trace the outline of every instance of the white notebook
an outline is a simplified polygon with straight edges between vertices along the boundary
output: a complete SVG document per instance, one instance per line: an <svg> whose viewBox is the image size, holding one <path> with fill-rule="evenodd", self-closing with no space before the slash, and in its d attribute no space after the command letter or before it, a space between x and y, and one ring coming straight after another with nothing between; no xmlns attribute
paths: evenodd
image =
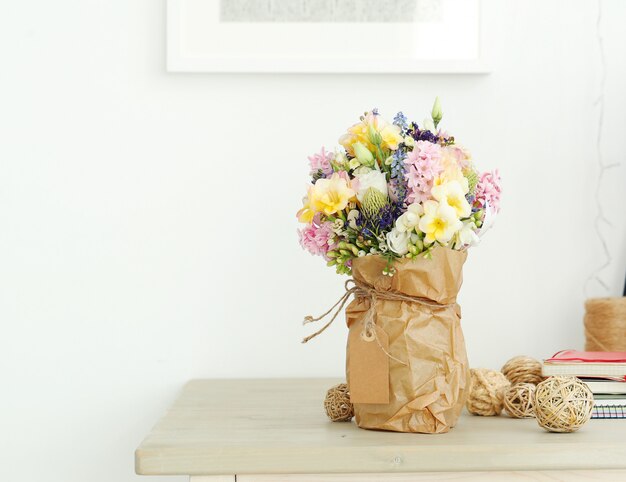
<svg viewBox="0 0 626 482"><path fill-rule="evenodd" d="M614 379L622 381L626 374L626 369L623 364L601 363L575 363L571 364L563 363L544 363L542 371L544 376L561 376L596 377Z"/></svg>
<svg viewBox="0 0 626 482"><path fill-rule="evenodd" d="M580 380L588 385L591 390L593 394L626 394L626 383L619 381L612 381L604 379L595 378L591 379L588 378L584 378Z"/></svg>

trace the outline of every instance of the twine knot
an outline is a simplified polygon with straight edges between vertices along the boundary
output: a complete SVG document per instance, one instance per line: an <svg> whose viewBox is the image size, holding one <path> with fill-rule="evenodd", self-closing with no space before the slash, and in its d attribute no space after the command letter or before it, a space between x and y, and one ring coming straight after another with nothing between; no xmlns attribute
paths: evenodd
<svg viewBox="0 0 626 482"><path fill-rule="evenodd" d="M455 305L455 303L447 304L441 304L427 298L412 296L392 291L380 291L371 286L353 279L350 279L345 282L345 292L332 307L323 314L317 317L305 316L303 323L305 325L309 323L320 321L332 313L332 316L328 322L317 331L302 339L302 343L306 343L321 334L333 323L352 295L357 299L361 298L370 300L370 305L363 319L363 329L360 337L367 342L376 341L383 352L390 358L406 366L407 363L396 358L387 352L380 342L376 330L376 303L378 299L402 301L417 303L434 308L447 308Z"/></svg>

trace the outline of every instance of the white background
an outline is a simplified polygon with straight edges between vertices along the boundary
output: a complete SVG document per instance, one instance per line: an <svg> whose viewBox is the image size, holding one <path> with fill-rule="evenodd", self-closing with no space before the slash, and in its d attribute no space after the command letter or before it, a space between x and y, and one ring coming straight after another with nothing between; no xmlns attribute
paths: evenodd
<svg viewBox="0 0 626 482"><path fill-rule="evenodd" d="M443 99L444 125L469 147L483 168L500 167L505 187L503 209L497 226L469 257L462 294L463 323L472 365L497 368L513 354L545 356L565 347L583 348L582 322L585 278L605 260L593 226L597 207L592 195L599 173L595 147L598 124L601 64L596 36L596 1L484 1L484 22L494 46L494 71L490 76L198 75L165 73L164 3L153 0L7 2L0 17L0 368L0 479L4 481L133 481L133 449L174 398L184 381L196 377L341 376L346 332L341 321L310 345L300 345L302 315L322 313L341 294L343 280L297 246L295 217L306 183L306 156L324 144L330 147L363 110L376 106L390 118L398 108L421 120L437 94ZM614 295L620 292L626 266L625 159L626 2L605 0L601 26L607 60L602 153L606 162L622 162L605 179L600 200L613 227L602 226L615 263L601 273ZM605 294L592 285L591 294Z"/></svg>

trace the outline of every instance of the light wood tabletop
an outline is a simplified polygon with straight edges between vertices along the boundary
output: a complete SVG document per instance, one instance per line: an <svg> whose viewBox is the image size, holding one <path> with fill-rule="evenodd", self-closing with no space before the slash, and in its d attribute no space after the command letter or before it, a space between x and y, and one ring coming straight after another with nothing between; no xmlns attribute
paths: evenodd
<svg viewBox="0 0 626 482"><path fill-rule="evenodd" d="M326 390L339 381L328 379L257 379L253 380L194 380L185 385L178 399L135 451L136 473L146 475L178 475L201 476L191 480L235 480L233 474L409 474L421 472L520 471L551 471L605 469L626 469L626 420L592 420L574 434L547 433L532 419L519 420L506 417L480 417L464 414L455 428L447 434L429 435L368 431L360 429L353 423L332 423L326 418L322 405ZM261 476L254 479L245 477L237 480L270 480ZM271 480L306 480L275 477ZM356 480L375 480L363 475ZM210 478L211 474L233 478Z"/></svg>

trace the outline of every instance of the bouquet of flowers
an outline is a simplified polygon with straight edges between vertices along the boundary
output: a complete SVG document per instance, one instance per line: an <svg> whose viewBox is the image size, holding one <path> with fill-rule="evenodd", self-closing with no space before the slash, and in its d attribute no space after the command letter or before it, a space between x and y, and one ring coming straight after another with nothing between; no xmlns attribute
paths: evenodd
<svg viewBox="0 0 626 482"><path fill-rule="evenodd" d="M420 124L409 122L402 112L397 113L392 123L385 121L376 109L365 113L339 140L340 147L334 153L324 149L309 157L311 182L297 217L306 226L299 231L301 246L313 254L321 256L341 274L350 274L353 258L378 254L388 260L383 274L394 276L393 260L399 258L430 257L434 247L443 246L462 251L478 243L480 238L491 225L500 208L500 179L498 171L479 173L468 150L456 143L455 138L440 127L442 112L438 97L432 109L431 118Z"/></svg>

